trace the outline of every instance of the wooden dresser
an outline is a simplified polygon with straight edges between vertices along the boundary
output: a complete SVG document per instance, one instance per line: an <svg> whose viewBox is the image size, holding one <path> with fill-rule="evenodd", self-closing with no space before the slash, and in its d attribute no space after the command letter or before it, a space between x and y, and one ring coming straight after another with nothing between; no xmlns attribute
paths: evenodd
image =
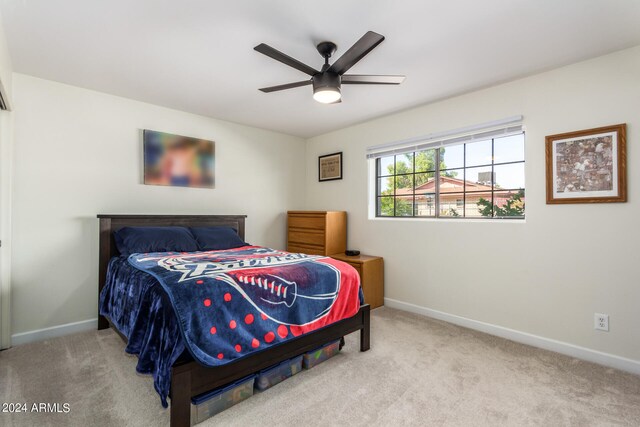
<svg viewBox="0 0 640 427"><path fill-rule="evenodd" d="M353 266L359 273L362 287L366 303L370 305L372 309L384 305L384 271L383 258L375 256L364 255L352 256L347 256L343 253L331 254L332 258L345 262Z"/></svg>
<svg viewBox="0 0 640 427"><path fill-rule="evenodd" d="M288 211L287 251L297 253L303 253L317 255L328 255L336 253L343 253L346 249L346 228L347 216L345 211Z"/></svg>

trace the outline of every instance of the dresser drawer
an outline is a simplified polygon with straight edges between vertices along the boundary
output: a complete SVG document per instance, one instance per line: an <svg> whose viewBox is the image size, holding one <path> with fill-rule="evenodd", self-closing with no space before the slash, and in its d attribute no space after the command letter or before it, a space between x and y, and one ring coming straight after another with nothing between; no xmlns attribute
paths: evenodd
<svg viewBox="0 0 640 427"><path fill-rule="evenodd" d="M307 229L324 230L326 226L326 215L289 215L288 220L288 228L298 228Z"/></svg>
<svg viewBox="0 0 640 427"><path fill-rule="evenodd" d="M287 251L294 253L300 253L312 255L324 255L324 247L314 246L302 245L294 243L289 242L288 244Z"/></svg>
<svg viewBox="0 0 640 427"><path fill-rule="evenodd" d="M318 232L297 230L289 229L288 236L288 241L292 243L299 243L307 245L311 245L324 246L325 240L325 234L321 231Z"/></svg>

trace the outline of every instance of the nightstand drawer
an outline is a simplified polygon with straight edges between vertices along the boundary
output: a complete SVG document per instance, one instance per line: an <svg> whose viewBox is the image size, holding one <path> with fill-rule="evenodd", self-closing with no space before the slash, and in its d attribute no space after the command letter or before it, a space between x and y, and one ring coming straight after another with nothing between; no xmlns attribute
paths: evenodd
<svg viewBox="0 0 640 427"><path fill-rule="evenodd" d="M324 246L325 238L324 232L320 231L313 232L311 231L293 230L295 229L290 228L288 234L288 241L294 244L296 243L306 245L315 245L323 247Z"/></svg>
<svg viewBox="0 0 640 427"><path fill-rule="evenodd" d="M355 268L358 273L362 283L362 276L363 274L362 269L362 265L357 263L345 262Z"/></svg>

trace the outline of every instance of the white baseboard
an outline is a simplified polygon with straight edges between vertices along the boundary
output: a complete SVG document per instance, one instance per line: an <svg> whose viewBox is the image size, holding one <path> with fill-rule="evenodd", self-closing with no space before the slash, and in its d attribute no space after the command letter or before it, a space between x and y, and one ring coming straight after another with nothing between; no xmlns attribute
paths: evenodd
<svg viewBox="0 0 640 427"><path fill-rule="evenodd" d="M439 311L389 298L384 298L385 304L388 307L410 312L433 318L507 339L580 359L640 375L640 361L626 358L571 344L499 326Z"/></svg>
<svg viewBox="0 0 640 427"><path fill-rule="evenodd" d="M79 332L97 329L98 322L97 318L65 324L47 328L11 335L11 345L13 346L30 343L63 336Z"/></svg>

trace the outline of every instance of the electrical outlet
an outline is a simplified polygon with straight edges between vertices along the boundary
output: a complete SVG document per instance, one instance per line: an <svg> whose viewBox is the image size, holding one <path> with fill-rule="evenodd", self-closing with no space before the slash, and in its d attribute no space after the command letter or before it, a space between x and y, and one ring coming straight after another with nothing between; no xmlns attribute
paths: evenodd
<svg viewBox="0 0 640 427"><path fill-rule="evenodd" d="M595 313L594 316L594 329L599 330L605 331L609 332L609 315L607 314Z"/></svg>

